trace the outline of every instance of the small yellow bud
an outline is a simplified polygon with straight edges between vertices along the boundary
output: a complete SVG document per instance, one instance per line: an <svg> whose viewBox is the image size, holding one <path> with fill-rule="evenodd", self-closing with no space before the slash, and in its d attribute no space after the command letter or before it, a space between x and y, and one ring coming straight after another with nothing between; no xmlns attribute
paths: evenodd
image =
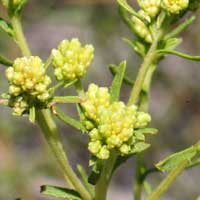
<svg viewBox="0 0 200 200"><path fill-rule="evenodd" d="M151 17L153 18L160 12L161 0L139 0L140 7Z"/></svg>
<svg viewBox="0 0 200 200"><path fill-rule="evenodd" d="M110 153L106 146L103 146L100 150L100 151L97 155L98 158L104 160L109 158L110 154Z"/></svg>
<svg viewBox="0 0 200 200"><path fill-rule="evenodd" d="M147 127L147 125L151 120L151 118L149 114L142 112L138 112L137 121L135 127L136 128L144 128L146 125Z"/></svg>
<svg viewBox="0 0 200 200"><path fill-rule="evenodd" d="M152 43L152 37L150 32L148 28L141 20L134 16L133 15L132 20L134 24L134 28L137 35L142 38L148 43ZM143 12L144 11L139 11L139 14Z"/></svg>
<svg viewBox="0 0 200 200"><path fill-rule="evenodd" d="M92 141L94 142L90 142L88 145L88 148L91 153L96 154L100 151L102 146L101 145L100 141Z"/></svg>
<svg viewBox="0 0 200 200"><path fill-rule="evenodd" d="M119 148L121 149L119 149L122 155L126 155L129 154L129 153L131 149L129 145L125 144L124 144Z"/></svg>

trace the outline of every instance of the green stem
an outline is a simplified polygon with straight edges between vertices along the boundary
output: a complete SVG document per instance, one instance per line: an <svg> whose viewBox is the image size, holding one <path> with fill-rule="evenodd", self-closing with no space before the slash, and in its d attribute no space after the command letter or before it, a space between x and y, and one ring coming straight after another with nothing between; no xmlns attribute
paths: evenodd
<svg viewBox="0 0 200 200"><path fill-rule="evenodd" d="M134 194L134 199L136 200L140 200L141 198L142 190L144 183L145 179L143 178L146 170L145 167L144 159L144 155L141 153L136 156L136 177L133 190ZM153 74L156 68L156 65L151 65L148 70L145 77L140 97L140 104L139 109L145 112L148 112L149 102L149 95L151 84Z"/></svg>
<svg viewBox="0 0 200 200"><path fill-rule="evenodd" d="M142 89L143 84L148 70L151 65L156 57L156 52L158 44L163 34L161 30L157 35L156 39L155 39L150 48L147 54L144 59L144 61L141 66L139 70L138 75L136 79L135 83L132 89L128 103L128 105L131 105L137 103L138 98Z"/></svg>
<svg viewBox="0 0 200 200"><path fill-rule="evenodd" d="M56 125L53 119L49 110L40 110L42 111L38 111L36 117L39 125L43 132L46 139L48 143L63 171L64 176L66 180L69 184L74 186L77 191L81 195L84 200L91 200L91 198L88 192L84 187L74 172L70 165L66 154L65 153L64 149L59 137ZM11 18L11 22L13 26L16 35L17 43L19 46L24 56L31 56L31 52L30 51L24 35L23 32L21 23L19 17L15 16Z"/></svg>
<svg viewBox="0 0 200 200"><path fill-rule="evenodd" d="M14 16L11 18L11 22L16 35L16 40L18 41L16 41L21 50L23 55L29 57L31 56L31 52L27 44L26 38L24 36L22 27L21 22L19 17L15 16Z"/></svg>
<svg viewBox="0 0 200 200"><path fill-rule="evenodd" d="M140 69L135 83L132 90L130 98L128 103L129 105L134 104L137 102L139 96L141 96L141 98L140 109L147 112L148 110L149 97L149 93L152 77L156 67L156 65L151 64L155 62L156 56L156 51L158 43L162 35L160 32L160 34L152 45L144 60L143 64L142 64ZM133 189L134 195L134 199L136 200L140 200L141 198L142 191L144 180L142 180L142 178L145 168L143 154L139 154L138 156L137 154L136 165L136 177Z"/></svg>
<svg viewBox="0 0 200 200"><path fill-rule="evenodd" d="M156 65L151 65L148 70L145 78L144 81L141 93L140 102L140 110L147 112L148 112L149 108L149 101L150 91L152 79L154 73L156 69Z"/></svg>
<svg viewBox="0 0 200 200"><path fill-rule="evenodd" d="M142 174L143 174L145 169L144 162L143 154L141 153L142 154L138 154L136 158L136 168L135 181L133 190L134 194L134 200L140 200L141 198L143 183L143 182L141 178Z"/></svg>
<svg viewBox="0 0 200 200"><path fill-rule="evenodd" d="M43 111L38 111L37 116L37 120L39 125L42 130L47 141L57 160L60 165L64 175L68 182L70 180L71 183L74 187L80 194L83 198L85 200L89 200L90 198L89 194L88 193L85 189L75 173L74 172L70 165L62 144L58 134L57 128L51 116L51 114L49 110L41 110Z"/></svg>
<svg viewBox="0 0 200 200"><path fill-rule="evenodd" d="M102 173L101 171L101 176L98 181L95 187L95 200L106 200L107 192L108 188L112 175L114 165L117 158L117 154L115 153L113 153L108 160L106 160L103 166Z"/></svg>
<svg viewBox="0 0 200 200"><path fill-rule="evenodd" d="M162 194L165 193L176 179L182 172L187 166L189 162L189 161L186 160L182 162L178 167L171 171L168 175L158 186L150 195L150 196L147 197L146 200L156 200L160 197L161 197Z"/></svg>

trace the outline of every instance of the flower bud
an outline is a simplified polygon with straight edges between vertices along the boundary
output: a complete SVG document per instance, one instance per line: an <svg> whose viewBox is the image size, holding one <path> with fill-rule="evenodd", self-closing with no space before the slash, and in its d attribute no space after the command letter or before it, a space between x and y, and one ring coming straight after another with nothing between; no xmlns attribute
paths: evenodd
<svg viewBox="0 0 200 200"><path fill-rule="evenodd" d="M108 150L106 146L103 146L100 150L100 151L97 155L98 158L103 160L108 159L110 155L110 151Z"/></svg>
<svg viewBox="0 0 200 200"><path fill-rule="evenodd" d="M153 18L160 12L161 0L138 0L140 7L152 18Z"/></svg>
<svg viewBox="0 0 200 200"><path fill-rule="evenodd" d="M132 17L132 21L134 24L134 28L137 35L142 38L148 43L152 43L152 37L150 32L147 26L138 18L134 16ZM141 10L140 12L139 10L139 14L143 16L144 11Z"/></svg>
<svg viewBox="0 0 200 200"><path fill-rule="evenodd" d="M149 114L142 112L138 112L137 121L135 125L135 128L144 128L146 125L147 127L147 125L151 120L151 118Z"/></svg>

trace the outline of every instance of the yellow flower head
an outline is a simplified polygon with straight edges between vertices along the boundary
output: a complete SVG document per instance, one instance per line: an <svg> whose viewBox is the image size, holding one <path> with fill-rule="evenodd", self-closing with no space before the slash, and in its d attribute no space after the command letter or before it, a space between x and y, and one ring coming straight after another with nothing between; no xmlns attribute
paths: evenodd
<svg viewBox="0 0 200 200"><path fill-rule="evenodd" d="M78 79L84 76L93 59L94 55L94 49L92 45L88 45L82 46L79 40L77 39L72 39L71 41L67 40L63 40L58 47L58 49L54 49L52 50L53 60L53 64L55 68L54 74L58 80L70 80L68 81L74 80L78 78Z"/></svg>
<svg viewBox="0 0 200 200"><path fill-rule="evenodd" d="M50 77L47 76L45 70L44 65L42 61L39 57L34 57L32 56L28 58L27 57L17 58L14 62L13 66L8 68L6 71L6 76L9 82L9 94L16 97L26 93L33 96L42 101L46 101L49 97L49 95L47 91L48 86L50 85L51 81Z"/></svg>
<svg viewBox="0 0 200 200"><path fill-rule="evenodd" d="M170 13L175 14L179 14L179 12L184 10L188 7L189 3L189 0L163 0L162 3L162 7Z"/></svg>
<svg viewBox="0 0 200 200"><path fill-rule="evenodd" d="M88 146L89 151L99 159L108 159L112 150L117 150L122 155L127 155L131 153L137 141L134 134L134 129L143 128L147 126L151 119L149 114L142 112L138 112L135 105L130 106L126 106L122 101L118 101L111 103L110 100L110 95L107 88L98 87L97 85L91 84L86 94L87 100L81 104L84 111L85 117L85 126L88 132L90 139Z"/></svg>

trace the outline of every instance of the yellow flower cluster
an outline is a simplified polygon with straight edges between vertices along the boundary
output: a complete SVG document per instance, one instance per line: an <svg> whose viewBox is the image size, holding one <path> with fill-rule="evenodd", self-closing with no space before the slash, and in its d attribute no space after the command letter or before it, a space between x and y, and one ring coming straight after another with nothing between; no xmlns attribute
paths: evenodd
<svg viewBox="0 0 200 200"><path fill-rule="evenodd" d="M123 102L119 101L111 103L108 88L100 87L91 83L86 94L87 100L81 104L85 114L85 119L84 119L86 130L87 128L90 139L88 146L89 151L99 159L109 159L110 153L113 149L118 150L121 155L127 155L133 152L137 140L134 134L134 129L138 129L146 127L152 118L146 113L137 111L137 107L134 105L130 106L126 106Z"/></svg>
<svg viewBox="0 0 200 200"><path fill-rule="evenodd" d="M19 97L14 98L16 99L11 100L9 104L11 108L12 107L13 109L13 113L11 114L18 116L20 116L24 114L25 111L26 113L29 108L29 105L28 104L23 97L19 96Z"/></svg>
<svg viewBox="0 0 200 200"><path fill-rule="evenodd" d="M14 62L13 66L8 68L6 71L6 76L9 82L9 90L7 95L5 95L5 98L8 99L8 105L13 108L13 114L19 116L29 112L29 108L36 105L41 106L46 105L46 103L50 97L48 90L48 86L50 85L51 81L50 77L46 75L46 71L44 65L42 61L39 57L35 57L31 56L32 57L27 57L17 58Z"/></svg>
<svg viewBox="0 0 200 200"><path fill-rule="evenodd" d="M162 3L163 8L169 12L170 13L174 14L178 14L182 11L186 9L189 5L189 0L163 0Z"/></svg>
<svg viewBox="0 0 200 200"><path fill-rule="evenodd" d="M51 81L50 77L46 75L46 73L43 62L42 61L39 57L34 57L32 56L28 58L27 57L17 58L14 62L13 66L8 68L6 71L6 76L8 80L10 85L9 88L9 94L16 97L26 93L35 97L39 100L41 101L45 101L49 98L49 94L47 90L48 86L50 85Z"/></svg>
<svg viewBox="0 0 200 200"><path fill-rule="evenodd" d="M78 39L72 39L71 41L65 40L64 40L59 44L58 49L54 49L52 50L53 60L53 64L55 68L54 74L58 80L64 80L69 81L73 80L78 79L84 76L93 59L94 55L94 49L92 45L86 45L83 47Z"/></svg>
<svg viewBox="0 0 200 200"><path fill-rule="evenodd" d="M160 12L161 4L161 0L139 0L138 2L140 6L146 13L148 15L152 18L153 18Z"/></svg>

